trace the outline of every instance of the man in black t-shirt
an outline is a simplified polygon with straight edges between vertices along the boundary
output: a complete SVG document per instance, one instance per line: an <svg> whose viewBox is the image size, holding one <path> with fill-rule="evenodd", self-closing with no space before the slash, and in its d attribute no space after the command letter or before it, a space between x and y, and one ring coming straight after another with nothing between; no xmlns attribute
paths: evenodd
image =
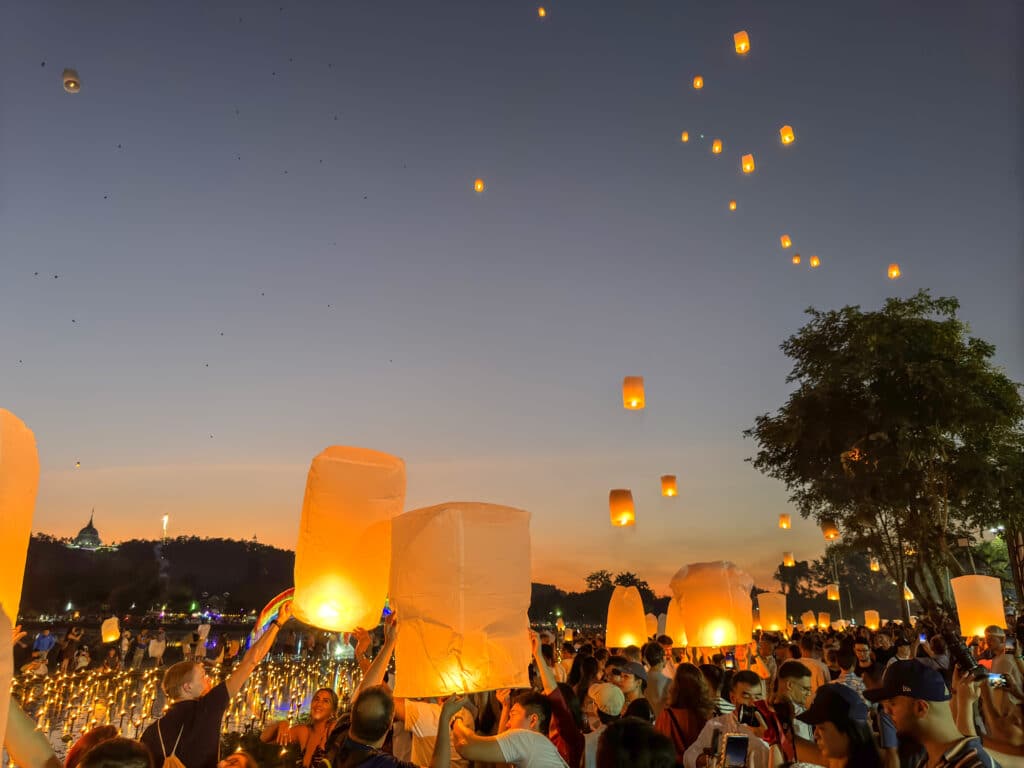
<svg viewBox="0 0 1024 768"><path fill-rule="evenodd" d="M165 758L173 753L188 768L216 768L219 758L220 733L223 716L231 700L240 690L257 665L271 649L278 632L291 615L291 603L285 603L273 623L243 658L224 682L214 686L202 664L191 662L182 662L172 665L165 673L162 684L165 695L172 703L161 718L148 726L143 733L140 740L152 755L154 768L161 768Z"/></svg>

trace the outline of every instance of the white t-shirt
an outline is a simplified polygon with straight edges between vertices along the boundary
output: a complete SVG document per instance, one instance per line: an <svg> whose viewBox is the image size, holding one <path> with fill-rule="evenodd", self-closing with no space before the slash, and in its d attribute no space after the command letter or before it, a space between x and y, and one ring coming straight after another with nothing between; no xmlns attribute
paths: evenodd
<svg viewBox="0 0 1024 768"><path fill-rule="evenodd" d="M547 736L524 729L511 729L496 736L496 740L500 748L505 761L514 765L518 768L568 768L566 763L561 757L554 745Z"/></svg>
<svg viewBox="0 0 1024 768"><path fill-rule="evenodd" d="M688 747L683 756L683 764L685 768L696 768L696 762L698 757L703 754L705 748L710 748L713 741L713 733L717 730L722 732L722 738L729 733L739 733L749 735L747 765L751 768L770 768L773 764L770 746L756 735L748 726L739 723L735 713L726 714L708 720L696 741Z"/></svg>
<svg viewBox="0 0 1024 768"><path fill-rule="evenodd" d="M606 728L606 724L602 724L589 733L585 734L584 768L596 768L596 756L598 744L601 732Z"/></svg>
<svg viewBox="0 0 1024 768"><path fill-rule="evenodd" d="M417 765L424 766L431 765L440 719L441 705L435 703L407 700L405 702L405 714L404 727L411 735L411 748L409 761ZM452 748L451 766L468 767L468 761L462 757ZM474 726L472 718L466 710L462 709L455 715L472 730Z"/></svg>

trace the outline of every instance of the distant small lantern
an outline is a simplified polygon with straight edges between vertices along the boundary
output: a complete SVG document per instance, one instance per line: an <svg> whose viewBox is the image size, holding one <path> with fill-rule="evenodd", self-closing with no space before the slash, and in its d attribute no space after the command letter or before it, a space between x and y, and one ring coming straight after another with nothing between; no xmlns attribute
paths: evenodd
<svg viewBox="0 0 1024 768"><path fill-rule="evenodd" d="M914 600L915 598L914 594L906 584L904 584L903 589L903 599L908 602Z"/></svg>
<svg viewBox="0 0 1024 768"><path fill-rule="evenodd" d="M873 631L879 629L880 619L878 611L874 610L864 610L864 625L869 629Z"/></svg>
<svg viewBox="0 0 1024 768"><path fill-rule="evenodd" d="M821 522L821 528L824 538L828 541L832 542L839 538L840 538L840 532L838 527L833 520L826 520Z"/></svg>
<svg viewBox="0 0 1024 768"><path fill-rule="evenodd" d="M788 513L780 513L778 520L778 527L781 529L787 530L791 528L791 515Z"/></svg>
<svg viewBox="0 0 1024 768"><path fill-rule="evenodd" d="M537 8L537 12L539 17L541 18L545 18L547 14L547 13L546 9L542 6Z"/></svg>
<svg viewBox="0 0 1024 768"><path fill-rule="evenodd" d="M831 601L839 601L839 584L832 583L827 585L827 599Z"/></svg>
<svg viewBox="0 0 1024 768"><path fill-rule="evenodd" d="M477 178L474 182L474 192L481 193L485 191L485 183L483 179Z"/></svg>
<svg viewBox="0 0 1024 768"><path fill-rule="evenodd" d="M830 613L826 612L819 612L817 619L819 628L826 629L831 625L831 618Z"/></svg>
<svg viewBox="0 0 1024 768"><path fill-rule="evenodd" d="M744 55L748 53L750 49L750 45L748 33L745 31L740 31L735 33L734 34L734 41L735 49L737 54Z"/></svg>
<svg viewBox="0 0 1024 768"><path fill-rule="evenodd" d="M704 82L703 77L698 75L693 78L693 88L698 90L704 88Z"/></svg>
<svg viewBox="0 0 1024 768"><path fill-rule="evenodd" d="M786 567L795 567L795 560L794 556L792 552L787 551L783 553L783 565Z"/></svg>
<svg viewBox="0 0 1024 768"><path fill-rule="evenodd" d="M792 264L797 265L801 264L801 257L799 253L792 255L791 260Z"/></svg>
<svg viewBox="0 0 1024 768"><path fill-rule="evenodd" d="M64 90L69 93L74 94L79 92L81 84L77 71L73 69L68 68L63 70L62 76L63 86Z"/></svg>
<svg viewBox="0 0 1024 768"><path fill-rule="evenodd" d="M782 248L786 249L792 246L792 240L788 234L785 234L780 237L780 243Z"/></svg>
<svg viewBox="0 0 1024 768"><path fill-rule="evenodd" d="M722 154L722 140L718 139L714 139L712 143L712 150L711 150L713 154Z"/></svg>
<svg viewBox="0 0 1024 768"><path fill-rule="evenodd" d="M879 561L877 557L871 557L869 563L869 567L871 572L880 572L880 565Z"/></svg>
<svg viewBox="0 0 1024 768"><path fill-rule="evenodd" d="M738 206L737 201L735 200L730 200L728 204L728 207L730 211L736 211Z"/></svg>
<svg viewBox="0 0 1024 768"><path fill-rule="evenodd" d="M742 155L741 162L741 168L744 174L749 174L755 171L755 162L752 154Z"/></svg>
<svg viewBox="0 0 1024 768"><path fill-rule="evenodd" d="M782 144L787 145L793 143L795 139L795 137L792 126L785 125L780 128L780 136Z"/></svg>
<svg viewBox="0 0 1024 768"><path fill-rule="evenodd" d="M645 408L645 397L644 380L642 376L628 376L623 379L622 391L623 405L626 410L640 410Z"/></svg>
<svg viewBox="0 0 1024 768"><path fill-rule="evenodd" d="M811 268L818 268L821 262L819 257L815 255L812 255L809 260L809 264Z"/></svg>
<svg viewBox="0 0 1024 768"><path fill-rule="evenodd" d="M901 278L901 272L898 263L893 263L888 266L887 275L890 280L895 280Z"/></svg>
<svg viewBox="0 0 1024 768"><path fill-rule="evenodd" d="M801 622L805 628L814 628L816 624L816 617L813 611L806 611L801 614Z"/></svg>
<svg viewBox="0 0 1024 768"><path fill-rule="evenodd" d="M635 510L633 498L630 490L626 489L612 489L609 495L609 507L611 523L617 527L626 527L634 525L636 520Z"/></svg>
<svg viewBox="0 0 1024 768"><path fill-rule="evenodd" d="M665 475L660 477L662 497L674 497L678 495L677 479L675 475Z"/></svg>
<svg viewBox="0 0 1024 768"><path fill-rule="evenodd" d="M101 632L102 642L107 644L115 642L120 638L120 629L117 617L110 617L103 622L101 626Z"/></svg>
<svg viewBox="0 0 1024 768"><path fill-rule="evenodd" d="M683 131L682 133L681 131L680 139L682 143L687 143L689 140L689 134L687 131Z"/></svg>

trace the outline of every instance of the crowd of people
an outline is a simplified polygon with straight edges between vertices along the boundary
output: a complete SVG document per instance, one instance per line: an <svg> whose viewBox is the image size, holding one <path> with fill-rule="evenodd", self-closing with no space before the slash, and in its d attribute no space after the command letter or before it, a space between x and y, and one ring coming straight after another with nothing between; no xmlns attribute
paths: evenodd
<svg viewBox="0 0 1024 768"><path fill-rule="evenodd" d="M994 626L964 646L956 637L922 626L912 632L894 623L873 631L863 627L758 634L755 642L726 649L677 648L668 636L651 637L642 647L606 648L599 634L579 634L569 643L552 631L531 632L530 687L429 699L395 698L393 656L400 621L391 616L374 636L362 629L354 634L361 681L345 706L330 686L315 691L305 723L272 722L258 734L263 743L296 747L298 768L390 768L509 765L525 768L710 767L734 764L762 768L803 765L860 768L985 768L1024 765L1024 660L1004 629ZM134 741L119 737L116 729L106 725L88 732L69 750L65 768L258 768L256 759L246 751L220 755L223 714L262 658L270 651L290 613L287 604L265 634L219 682L211 679L204 658L194 656L167 667L162 685L170 707ZM13 704L6 743L13 761L24 768L55 768L60 765L32 721ZM35 642L50 645L45 632Z"/></svg>

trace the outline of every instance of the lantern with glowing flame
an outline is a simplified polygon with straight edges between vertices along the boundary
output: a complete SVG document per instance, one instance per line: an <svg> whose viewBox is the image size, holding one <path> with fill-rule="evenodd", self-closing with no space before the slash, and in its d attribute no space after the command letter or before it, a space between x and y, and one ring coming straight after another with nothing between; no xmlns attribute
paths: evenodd
<svg viewBox="0 0 1024 768"><path fill-rule="evenodd" d="M821 522L821 530L825 539L830 542L834 541L840 537L840 532L838 527L833 520L826 519Z"/></svg>
<svg viewBox="0 0 1024 768"><path fill-rule="evenodd" d="M801 264L801 257L799 253L797 253L792 256L791 260L792 264L797 265Z"/></svg>
<svg viewBox="0 0 1024 768"><path fill-rule="evenodd" d="M670 600L666 613L665 629L663 633L672 639L673 647L686 647L688 643L685 627L684 611L679 600L673 597Z"/></svg>
<svg viewBox="0 0 1024 768"><path fill-rule="evenodd" d="M880 572L880 563L877 557L871 557L869 563L869 567L871 572Z"/></svg>
<svg viewBox="0 0 1024 768"><path fill-rule="evenodd" d="M1006 622L1006 613L1003 602L1001 585L998 578L979 575L968 575L954 578L950 581L953 591L961 628L960 634L966 637L984 635L985 627L993 625L1004 628Z"/></svg>
<svg viewBox="0 0 1024 768"><path fill-rule="evenodd" d="M734 45L737 54L744 55L748 53L750 49L750 45L748 33L745 31L739 31L734 34Z"/></svg>
<svg viewBox="0 0 1024 768"><path fill-rule="evenodd" d="M628 410L640 410L645 408L645 395L644 378L641 376L626 376L623 381L622 390L623 407Z"/></svg>
<svg viewBox="0 0 1024 768"><path fill-rule="evenodd" d="M795 559L793 553L789 551L783 552L783 567L795 567Z"/></svg>
<svg viewBox="0 0 1024 768"><path fill-rule="evenodd" d="M780 242L782 249L788 249L792 244L792 240L788 234L783 234L780 238Z"/></svg>
<svg viewBox="0 0 1024 768"><path fill-rule="evenodd" d="M778 527L781 529L787 530L791 528L791 515L788 513L780 513L778 520Z"/></svg>
<svg viewBox="0 0 1024 768"><path fill-rule="evenodd" d="M639 590L634 586L620 586L616 585L612 594L608 608L605 643L605 647L622 649L631 645L642 646L646 638L647 623Z"/></svg>
<svg viewBox="0 0 1024 768"><path fill-rule="evenodd" d="M692 82L693 88L698 90L704 88L704 82L703 77L698 75L694 77Z"/></svg>
<svg viewBox="0 0 1024 768"><path fill-rule="evenodd" d="M81 83L77 71L73 69L67 68L63 70L62 77L63 87L66 92L74 94L79 92Z"/></svg>
<svg viewBox="0 0 1024 768"><path fill-rule="evenodd" d="M391 557L390 602L400 619L396 649L396 697L428 697L529 685L527 669L531 655L527 633L530 596L530 560L529 513L520 509L484 503L455 502L407 512L394 518Z"/></svg>
<svg viewBox="0 0 1024 768"><path fill-rule="evenodd" d="M635 509L632 495L630 490L626 489L612 489L609 494L609 503L610 519L613 526L620 527L625 527L634 525L636 521Z"/></svg>
<svg viewBox="0 0 1024 768"><path fill-rule="evenodd" d="M880 624L880 619L878 611L874 610L864 610L864 624L868 629L877 630Z"/></svg>
<svg viewBox="0 0 1024 768"><path fill-rule="evenodd" d="M816 617L813 611L805 611L801 616L801 621L804 627L809 628L814 628L816 625Z"/></svg>
<svg viewBox="0 0 1024 768"><path fill-rule="evenodd" d="M755 169L755 164L753 154L747 154L742 156L741 161L741 168L744 174L751 174Z"/></svg>
<svg viewBox="0 0 1024 768"><path fill-rule="evenodd" d="M707 562L683 566L670 581L670 588L683 607L685 626L689 643L701 647L717 647L740 644L749 641L752 629L752 605L750 595L754 579L730 562Z"/></svg>
<svg viewBox="0 0 1024 768"><path fill-rule="evenodd" d="M816 255L812 255L809 260L809 264L811 268L818 268L820 265L820 258Z"/></svg>
<svg viewBox="0 0 1024 768"><path fill-rule="evenodd" d="M678 495L677 479L675 475L664 475L660 477L662 497L674 497Z"/></svg>
<svg viewBox="0 0 1024 768"><path fill-rule="evenodd" d="M486 187L483 179L477 178L474 182L474 191L478 193L484 192Z"/></svg>
<svg viewBox="0 0 1024 768"><path fill-rule="evenodd" d="M828 628L831 623L830 613L826 612L819 612L817 618L818 626L823 629Z"/></svg>
<svg viewBox="0 0 1024 768"><path fill-rule="evenodd" d="M682 133L681 131L680 139L682 143L687 143L689 140L689 134L687 131L683 131Z"/></svg>
<svg viewBox="0 0 1024 768"><path fill-rule="evenodd" d="M35 439L32 433L18 417L4 409L0 409L0 607L7 615L11 625L16 625L40 471ZM0 635L0 640L10 648L9 635ZM7 698L5 688L2 698Z"/></svg>
<svg viewBox="0 0 1024 768"><path fill-rule="evenodd" d="M906 584L904 584L903 589L903 599L906 601L913 601L915 598L914 594Z"/></svg>
<svg viewBox="0 0 1024 768"><path fill-rule="evenodd" d="M714 139L712 143L712 148L711 150L713 154L722 154L722 140L718 139Z"/></svg>
<svg viewBox="0 0 1024 768"><path fill-rule="evenodd" d="M897 279L901 277L901 272L898 263L893 263L888 266L887 274L889 279L893 280Z"/></svg>
<svg viewBox="0 0 1024 768"><path fill-rule="evenodd" d="M792 126L785 125L780 128L780 137L783 145L788 145L794 142L795 138L794 132Z"/></svg>
<svg viewBox="0 0 1024 768"><path fill-rule="evenodd" d="M788 619L786 601L786 594L766 592L758 594L757 598L760 610L760 621L763 629L769 631L781 631L786 629Z"/></svg>
<svg viewBox="0 0 1024 768"><path fill-rule="evenodd" d="M103 621L101 628L102 643L112 643L117 641L120 637L120 629L117 617L111 617Z"/></svg>
<svg viewBox="0 0 1024 768"><path fill-rule="evenodd" d="M574 630L571 628L566 628L563 633L563 638L565 642L572 642L574 637Z"/></svg>
<svg viewBox="0 0 1024 768"><path fill-rule="evenodd" d="M736 211L738 206L736 200L730 200L728 204L728 207L730 211Z"/></svg>
<svg viewBox="0 0 1024 768"><path fill-rule="evenodd" d="M839 592L839 585L835 583L831 583L827 585L827 599L831 601L837 601L840 599Z"/></svg>
<svg viewBox="0 0 1024 768"><path fill-rule="evenodd" d="M402 460L391 455L363 448L331 446L314 459L309 470L300 523L294 570L295 586L293 610L299 621L330 631L344 631L378 625L387 595L391 544L391 518L402 511L405 492L405 466Z"/></svg>
<svg viewBox="0 0 1024 768"><path fill-rule="evenodd" d="M546 8L542 7L538 7L537 11L540 18L545 18L547 14Z"/></svg>

